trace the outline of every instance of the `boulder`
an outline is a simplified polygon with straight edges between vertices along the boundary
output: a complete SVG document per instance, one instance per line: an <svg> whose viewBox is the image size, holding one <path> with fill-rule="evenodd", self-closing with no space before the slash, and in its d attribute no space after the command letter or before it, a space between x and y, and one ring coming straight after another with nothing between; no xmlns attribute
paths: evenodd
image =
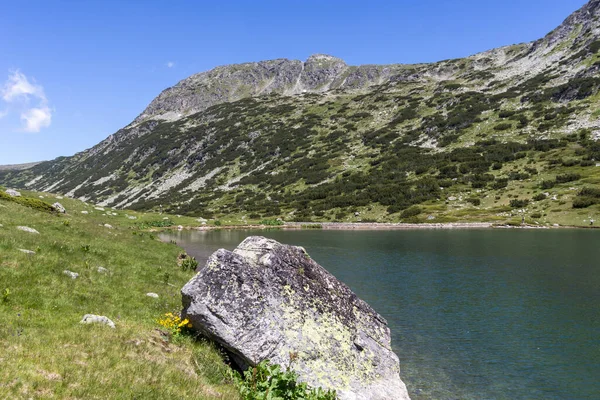
<svg viewBox="0 0 600 400"><path fill-rule="evenodd" d="M52 205L52 207L53 207L60 213L66 213L66 209L59 203L57 202Z"/></svg>
<svg viewBox="0 0 600 400"><path fill-rule="evenodd" d="M20 251L28 255L35 255L36 253L34 251L25 249L17 249Z"/></svg>
<svg viewBox="0 0 600 400"><path fill-rule="evenodd" d="M79 323L86 324L91 324L96 323L106 325L114 329L116 328L114 322L107 317L106 316L102 316L91 314L86 314Z"/></svg>
<svg viewBox="0 0 600 400"><path fill-rule="evenodd" d="M248 237L232 252L222 249L211 255L206 264L182 289L183 307L182 318L188 318L199 333L217 342L230 352L233 361L242 368L255 365L265 359L295 370L301 380L313 387L336 390L340 400L392 399L401 400L409 398L404 384L400 378L399 360L390 347L390 332L386 321L347 287L309 257L303 248L281 244L263 237Z"/></svg>
<svg viewBox="0 0 600 400"><path fill-rule="evenodd" d="M39 232L35 229L25 226L17 226L17 229L22 231L35 234L39 234Z"/></svg>
<svg viewBox="0 0 600 400"><path fill-rule="evenodd" d="M21 193L13 189L8 189L4 192L7 194L12 197L21 197Z"/></svg>
<svg viewBox="0 0 600 400"><path fill-rule="evenodd" d="M64 270L63 273L64 274L68 276L72 279L77 279L79 276L79 274L68 270Z"/></svg>

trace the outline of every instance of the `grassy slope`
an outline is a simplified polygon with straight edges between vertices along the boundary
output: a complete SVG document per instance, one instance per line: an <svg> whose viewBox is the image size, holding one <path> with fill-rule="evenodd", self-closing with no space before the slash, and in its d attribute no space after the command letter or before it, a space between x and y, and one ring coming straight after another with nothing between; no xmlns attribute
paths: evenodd
<svg viewBox="0 0 600 400"><path fill-rule="evenodd" d="M226 367L221 361L219 353L208 344L198 343L185 339L170 344L161 334L156 320L166 312L179 310L181 302L179 290L193 273L182 271L175 263L179 250L175 245L162 243L147 233L139 234L139 222L162 220L156 215L127 212L139 219L131 220L120 210L117 216L109 216L82 202L66 199L59 200L67 209L67 215L51 215L0 198L0 292L11 291L6 300L0 297L0 398L84 398L88 399L123 398L163 399L167 398L220 399L236 399L236 391L225 379ZM78 324L85 313L106 315L116 323L117 328ZM15 228L22 225L34 228L41 234L26 233ZM75 281L63 274L64 269L81 274ZM101 265L111 272L103 275L96 270ZM54 203L55 197L44 194L44 201ZM161 296L157 299L146 296L146 292L154 292ZM36 255L23 254L19 249L34 250ZM39 194L22 193L33 197ZM108 223L113 229L101 226Z"/></svg>

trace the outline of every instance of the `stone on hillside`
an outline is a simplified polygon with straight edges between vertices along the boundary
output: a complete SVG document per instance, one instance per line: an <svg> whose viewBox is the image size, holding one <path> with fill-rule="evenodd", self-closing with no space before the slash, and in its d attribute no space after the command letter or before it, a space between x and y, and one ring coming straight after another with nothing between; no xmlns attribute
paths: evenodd
<svg viewBox="0 0 600 400"><path fill-rule="evenodd" d="M12 197L21 197L21 193L13 189L8 189L4 192L7 194Z"/></svg>
<svg viewBox="0 0 600 400"><path fill-rule="evenodd" d="M155 293L151 292L150 292L146 294L146 296L154 298L159 298L159 295Z"/></svg>
<svg viewBox="0 0 600 400"><path fill-rule="evenodd" d="M22 231L37 234L39 234L39 232L35 229L25 226L17 226L17 229Z"/></svg>
<svg viewBox="0 0 600 400"><path fill-rule="evenodd" d="M66 209L59 203L57 202L52 205L52 207L53 207L60 213L66 213Z"/></svg>
<svg viewBox="0 0 600 400"><path fill-rule="evenodd" d="M56 196L56 199L60 200L64 198L61 196Z"/></svg>
<svg viewBox="0 0 600 400"><path fill-rule="evenodd" d="M25 249L17 249L20 251L26 254L30 255L34 255L37 254L33 251Z"/></svg>
<svg viewBox="0 0 600 400"><path fill-rule="evenodd" d="M261 237L248 237L232 252L222 249L214 253L196 276L182 288L183 308L182 318L187 318L200 333L221 344L232 353L232 358L240 367L245 368L266 359L274 363L286 366L290 364L290 354L294 355L292 366L301 380L312 386L336 390L341 400L391 399L400 400L409 398L404 384L400 378L399 362L390 345L390 332L386 321L347 287L309 257L303 248L286 245Z"/></svg>
<svg viewBox="0 0 600 400"><path fill-rule="evenodd" d="M113 226L109 224L104 224L103 226L109 229L113 229Z"/></svg>
<svg viewBox="0 0 600 400"><path fill-rule="evenodd" d="M136 220L138 218L135 216L127 216L128 219L132 220Z"/></svg>
<svg viewBox="0 0 600 400"><path fill-rule="evenodd" d="M101 207L95 207L94 209L98 211L105 211L105 209Z"/></svg>
<svg viewBox="0 0 600 400"><path fill-rule="evenodd" d="M100 273L105 274L109 272L109 270L105 268L100 266L100 267L97 268L97 272Z"/></svg>
<svg viewBox="0 0 600 400"><path fill-rule="evenodd" d="M89 214L89 212L84 210L85 211L81 211L81 214L85 214L85 215Z"/></svg>
<svg viewBox="0 0 600 400"><path fill-rule="evenodd" d="M114 322L105 316L101 316L92 314L86 314L80 322L80 323L85 324L89 324L96 323L106 325L112 328L116 328Z"/></svg>
<svg viewBox="0 0 600 400"><path fill-rule="evenodd" d="M77 279L79 276L79 274L68 270L64 270L63 273L64 274L68 276L72 279Z"/></svg>

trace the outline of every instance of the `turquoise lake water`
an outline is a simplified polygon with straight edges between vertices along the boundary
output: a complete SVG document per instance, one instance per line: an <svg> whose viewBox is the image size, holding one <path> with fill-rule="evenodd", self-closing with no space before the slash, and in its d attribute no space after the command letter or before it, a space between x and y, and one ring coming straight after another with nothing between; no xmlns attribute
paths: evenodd
<svg viewBox="0 0 600 400"><path fill-rule="evenodd" d="M387 319L392 333L392 344L401 361L401 377L407 385L412 399L600 399L600 231L573 230L471 230L357 231L224 231L179 232L163 236L175 240L202 263L217 248L233 249L248 235L263 235L288 244L304 246L310 255Z"/></svg>

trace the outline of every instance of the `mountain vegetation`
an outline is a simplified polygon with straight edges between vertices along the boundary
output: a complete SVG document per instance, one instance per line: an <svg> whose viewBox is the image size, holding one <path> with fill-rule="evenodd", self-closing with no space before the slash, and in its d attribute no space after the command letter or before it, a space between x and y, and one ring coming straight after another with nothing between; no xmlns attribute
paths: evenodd
<svg viewBox="0 0 600 400"><path fill-rule="evenodd" d="M592 0L547 36L535 42L504 47L461 59L447 60L431 64L352 67L336 57L313 55L307 61L277 60L220 67L193 76L164 91L132 123L89 150L19 170L0 170L0 181L5 185L63 194L102 205L141 210L160 210L207 219L228 216L242 220L282 219L292 221L389 221L418 222L486 221L511 222L525 220L533 224L590 225L600 214L600 97L600 0Z"/></svg>

